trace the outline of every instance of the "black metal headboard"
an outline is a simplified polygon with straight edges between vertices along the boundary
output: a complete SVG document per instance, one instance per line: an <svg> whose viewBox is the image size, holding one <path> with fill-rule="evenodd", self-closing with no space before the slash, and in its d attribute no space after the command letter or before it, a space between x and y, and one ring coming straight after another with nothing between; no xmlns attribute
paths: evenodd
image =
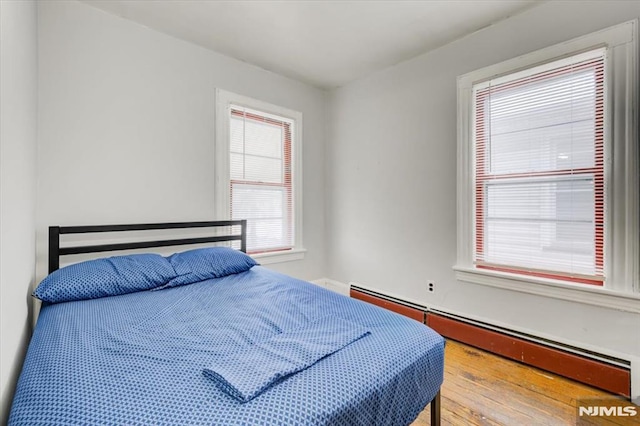
<svg viewBox="0 0 640 426"><path fill-rule="evenodd" d="M60 256L69 255L101 252L173 246L209 243L214 242L241 241L241 251L246 252L246 240L247 220L232 220L227 221L182 222L168 223L137 224L119 225L77 226L49 226L49 273L59 269ZM240 225L240 234L231 233L224 235L192 238L172 239L96 245L68 246L60 247L60 234L76 234L133 231L160 230L192 228L217 228Z"/></svg>

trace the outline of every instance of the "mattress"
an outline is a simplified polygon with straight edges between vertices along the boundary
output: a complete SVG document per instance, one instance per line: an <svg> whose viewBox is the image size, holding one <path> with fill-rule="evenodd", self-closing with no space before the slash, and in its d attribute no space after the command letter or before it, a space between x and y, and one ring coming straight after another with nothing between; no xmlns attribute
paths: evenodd
<svg viewBox="0 0 640 426"><path fill-rule="evenodd" d="M256 265L248 271L173 288L47 305L41 311L20 376L9 419L9 425L63 424L140 425L401 425L411 423L438 392L443 378L444 341L441 336L422 324L366 303L340 295ZM371 333L308 367L278 382L248 402L238 401L225 393L203 374L213 359L326 316L334 316L366 327Z"/></svg>

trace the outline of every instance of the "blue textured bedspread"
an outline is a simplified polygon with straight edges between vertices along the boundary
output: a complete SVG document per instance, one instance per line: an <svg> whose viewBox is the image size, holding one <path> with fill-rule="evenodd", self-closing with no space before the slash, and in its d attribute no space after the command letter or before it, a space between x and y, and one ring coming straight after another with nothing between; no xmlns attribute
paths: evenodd
<svg viewBox="0 0 640 426"><path fill-rule="evenodd" d="M60 424L145 425L401 425L410 423L435 395L443 378L443 339L424 325L360 301L348 298L260 267L255 267L244 273L163 290L141 292L84 301L69 302L46 306L42 309L19 381L9 420L10 425ZM319 360L308 368L279 381L251 400L243 403L223 392L203 372L215 358L235 353L249 346L327 316L339 318L364 326L370 334Z"/></svg>
<svg viewBox="0 0 640 426"><path fill-rule="evenodd" d="M205 376L215 381L219 388L230 395L243 402L249 401L279 381L314 364L319 360L330 355L369 333L367 329L352 322L333 316L325 316L305 324L293 330L277 334L263 341L248 345L233 353L221 355L212 359L210 367L203 370Z"/></svg>

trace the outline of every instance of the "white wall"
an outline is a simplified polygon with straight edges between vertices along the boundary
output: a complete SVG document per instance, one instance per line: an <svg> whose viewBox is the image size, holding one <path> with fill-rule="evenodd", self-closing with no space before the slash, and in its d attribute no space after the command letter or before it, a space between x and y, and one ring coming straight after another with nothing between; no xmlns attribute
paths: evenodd
<svg viewBox="0 0 640 426"><path fill-rule="evenodd" d="M326 92L160 33L75 1L40 2L39 9L39 207L37 217L38 252L38 279L46 274L46 228L51 225L68 225L203 220L214 220L214 88L219 88L303 112L304 244L308 251L303 261L274 264L268 266L307 280L324 275L324 157Z"/></svg>
<svg viewBox="0 0 640 426"><path fill-rule="evenodd" d="M1 320L0 373L1 398L0 415L0 424L5 424L30 331L28 320L28 303L35 270L35 232L37 109L37 11L35 1L0 1L0 124L0 316Z"/></svg>
<svg viewBox="0 0 640 426"><path fill-rule="evenodd" d="M327 251L328 276L343 282L353 281L378 290L507 326L610 353L640 357L640 315L456 281L452 267L456 261L456 76L640 16L640 2L581 2L557 1L548 2L438 49L333 91L329 106L329 143L327 147ZM436 293L426 292L426 280L435 280Z"/></svg>

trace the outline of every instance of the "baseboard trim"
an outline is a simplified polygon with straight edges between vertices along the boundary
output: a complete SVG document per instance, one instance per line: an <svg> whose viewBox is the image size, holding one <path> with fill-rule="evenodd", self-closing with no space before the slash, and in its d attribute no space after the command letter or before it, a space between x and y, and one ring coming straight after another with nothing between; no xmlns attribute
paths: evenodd
<svg viewBox="0 0 640 426"><path fill-rule="evenodd" d="M367 302L386 309L420 322L424 324L426 320L425 318L426 310L417 308L401 303L363 292L351 286L350 293L350 297Z"/></svg>
<svg viewBox="0 0 640 426"><path fill-rule="evenodd" d="M427 312L427 325L445 337L527 364L625 397L630 399L631 393L631 377L630 370L625 368L571 353L513 336L504 334L433 313Z"/></svg>
<svg viewBox="0 0 640 426"><path fill-rule="evenodd" d="M628 361L623 360L574 348L563 349L561 344L554 342L544 342L529 336L521 336L516 332L509 330L498 330L494 327L485 327L481 324L458 316L448 315L444 312L431 310L426 307L351 284L350 292L351 297L368 302L425 323L443 336L534 367L542 369L627 398L631 398L631 373Z"/></svg>
<svg viewBox="0 0 640 426"><path fill-rule="evenodd" d="M386 300L394 302L398 304L420 310L427 311L427 307L426 306L410 302L405 300L372 290L356 285L350 283L350 289L353 290L376 297Z"/></svg>

